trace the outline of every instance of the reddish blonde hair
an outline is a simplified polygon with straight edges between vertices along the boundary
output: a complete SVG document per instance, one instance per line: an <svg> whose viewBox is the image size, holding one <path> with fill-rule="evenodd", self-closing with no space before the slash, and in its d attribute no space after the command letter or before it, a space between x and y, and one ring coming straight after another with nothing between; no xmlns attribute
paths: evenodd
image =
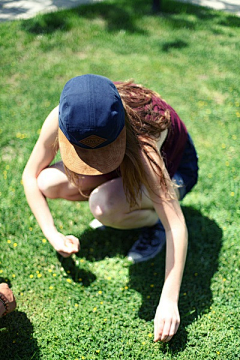
<svg viewBox="0 0 240 360"><path fill-rule="evenodd" d="M158 157L160 156L158 151L152 144L152 139L157 140L162 132L171 126L169 109L165 111L164 115L161 115L153 110L152 101L153 96L161 98L159 94L140 85L136 85L131 81L115 84L121 97L126 113L127 140L125 157L120 167L122 176L124 189L127 199L132 207L137 203L137 199L141 197L141 193L142 185L144 185L149 189L148 175L144 170L141 158L141 150L142 150L158 177L159 181L159 185L167 194L168 192L167 180L164 174L164 169L158 164L162 162L156 162L150 154L149 150L153 151Z"/></svg>

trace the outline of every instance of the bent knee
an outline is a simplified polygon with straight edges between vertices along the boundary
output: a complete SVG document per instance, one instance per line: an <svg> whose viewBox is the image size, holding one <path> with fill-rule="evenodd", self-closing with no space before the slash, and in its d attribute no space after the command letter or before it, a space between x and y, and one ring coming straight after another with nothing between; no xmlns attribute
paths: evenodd
<svg viewBox="0 0 240 360"><path fill-rule="evenodd" d="M92 191L90 195L89 200L89 204L90 210L95 218L105 225L115 227L117 227L119 221L121 217L121 214L119 210L117 205L116 198L108 189L99 187Z"/></svg>
<svg viewBox="0 0 240 360"><path fill-rule="evenodd" d="M37 179L37 182L39 190L41 191L44 196L50 199L55 199L61 197L58 195L60 195L56 185L53 182L49 173L49 169L46 169L42 170Z"/></svg>

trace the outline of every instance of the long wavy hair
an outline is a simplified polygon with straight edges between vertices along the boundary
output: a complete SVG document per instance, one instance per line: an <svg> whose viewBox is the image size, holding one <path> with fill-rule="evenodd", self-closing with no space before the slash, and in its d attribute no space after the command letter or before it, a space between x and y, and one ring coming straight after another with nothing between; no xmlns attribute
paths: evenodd
<svg viewBox="0 0 240 360"><path fill-rule="evenodd" d="M148 175L144 170L143 164L141 158L141 150L150 163L159 180L159 185L168 195L168 178L166 178L164 168L161 167L162 161L156 162L151 154L153 152L160 158L159 149L152 145L152 139L158 140L162 132L171 127L170 114L169 110L165 111L164 115L160 115L159 112L154 111L151 98L156 97L161 98L159 94L140 85L136 85L132 81L117 83L116 86L121 97L126 113L126 122L127 134L126 151L124 159L120 167L124 190L131 207L137 204L137 199L141 199L142 185L149 189L150 187L148 179Z"/></svg>
<svg viewBox="0 0 240 360"><path fill-rule="evenodd" d="M152 139L157 140L163 131L169 128L171 124L170 119L170 114L169 109L165 111L164 115L160 115L159 112L155 112L152 105L152 98L155 97L161 98L159 94L140 85L136 85L133 81L114 83L121 97L125 112L125 121L127 137L126 140L126 152L122 163L120 166L120 171L119 175L122 177L125 194L131 208L137 204L139 199L141 199L142 185L146 186L147 190L151 188L148 179L148 174L145 172L141 157L141 150L150 163L159 180L158 184L168 195L168 183L169 179L165 176L165 172L161 165L162 161L156 162L151 155L152 151L160 158L159 150L152 145ZM79 189L80 193L83 195L81 191L79 182L78 175L70 171L65 165L65 170L69 180L75 184Z"/></svg>

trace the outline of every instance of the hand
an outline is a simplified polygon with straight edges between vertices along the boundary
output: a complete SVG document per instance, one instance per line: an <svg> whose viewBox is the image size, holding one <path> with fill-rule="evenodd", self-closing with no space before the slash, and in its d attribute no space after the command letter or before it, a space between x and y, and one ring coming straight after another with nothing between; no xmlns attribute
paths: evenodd
<svg viewBox="0 0 240 360"><path fill-rule="evenodd" d="M16 307L16 301L12 291L9 287L7 283L1 283L0 286L0 293L1 293L6 297L9 302L9 304L8 313L12 312ZM0 314L0 318L1 316L3 314Z"/></svg>
<svg viewBox="0 0 240 360"><path fill-rule="evenodd" d="M175 333L177 332L180 322L180 318L177 303L168 299L162 299L162 297L156 311L154 322L154 340L155 342L159 341L166 342L170 341Z"/></svg>
<svg viewBox="0 0 240 360"><path fill-rule="evenodd" d="M69 235L65 236L57 231L53 238L49 239L50 242L53 246L56 251L62 256L66 258L79 251L80 249L80 244L79 239L72 235Z"/></svg>

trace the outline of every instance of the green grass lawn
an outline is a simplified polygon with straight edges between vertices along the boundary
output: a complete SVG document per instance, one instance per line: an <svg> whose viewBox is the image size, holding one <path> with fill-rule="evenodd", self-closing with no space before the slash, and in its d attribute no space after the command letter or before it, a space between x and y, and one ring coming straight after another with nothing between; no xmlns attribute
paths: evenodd
<svg viewBox="0 0 240 360"><path fill-rule="evenodd" d="M16 360L53 359L88 360L101 359L166 360L219 359L234 360L240 358L240 315L239 311L240 285L240 229L239 153L240 133L240 69L240 19L228 14L167 0L163 1L162 14L151 14L151 1L135 0L114 0L54 13L25 20L0 24L0 144L1 148L0 177L0 280L10 283L18 301L18 310L0 320L0 359ZM115 80L133 79L159 92L175 109L186 124L198 148L200 171L199 183L182 203L189 231L189 249L180 296L181 325L177 334L169 344L153 343L153 318L163 283L165 255L164 251L152 261L132 266L124 257L139 232L109 230L100 233L90 229L88 225L92 218L87 203L72 203L58 200L49 202L57 227L65 234L72 233L81 239L81 252L68 260L60 258L45 239L26 202L21 181L21 174L39 133L42 123L52 108L57 105L62 88L68 79L84 73L100 74Z"/></svg>

